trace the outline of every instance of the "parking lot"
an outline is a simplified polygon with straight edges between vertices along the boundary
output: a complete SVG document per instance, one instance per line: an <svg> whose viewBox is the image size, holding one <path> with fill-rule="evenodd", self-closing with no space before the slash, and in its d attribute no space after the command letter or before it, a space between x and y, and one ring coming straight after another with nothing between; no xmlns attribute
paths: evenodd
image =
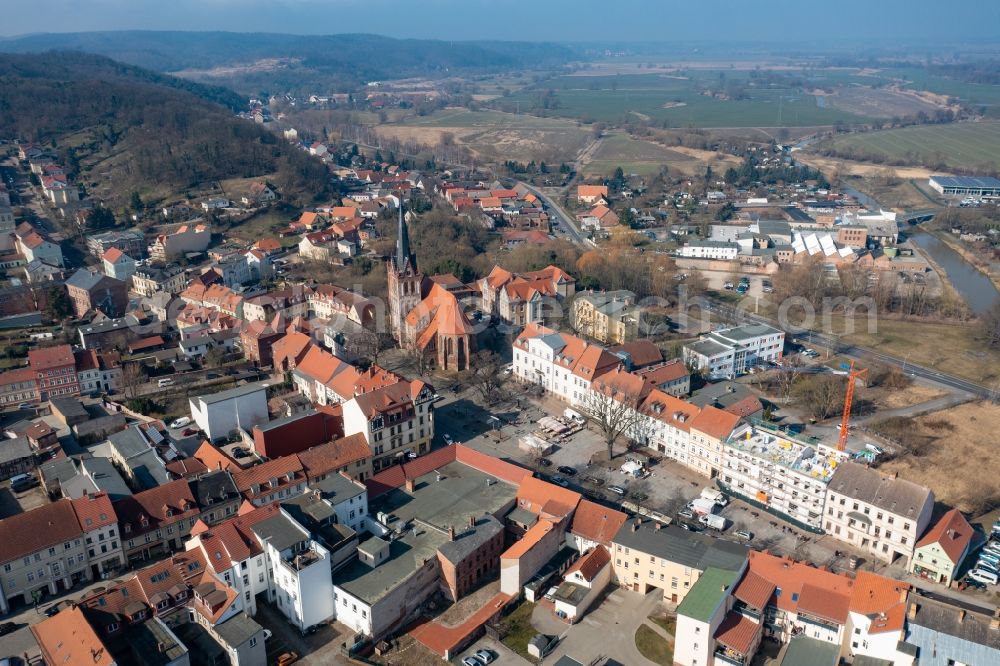
<svg viewBox="0 0 1000 666"><path fill-rule="evenodd" d="M513 400L496 405L488 411L478 405L469 391L440 391L444 398L437 403L436 430L441 435L448 433L454 440L491 455L514 462L534 470L541 478L564 477L570 488L593 500L618 508L625 502L628 510L636 505L666 515L676 522L687 522L711 535L742 541L734 532L747 531L752 533L751 547L781 555L787 555L841 572L850 571L849 560L852 555L859 557L860 567L946 593L958 594L918 579L906 572L902 564L887 564L873 559L830 536L807 533L770 514L734 498L719 514L728 520L726 530L719 532L677 515L687 502L698 496L702 489L714 485L712 481L671 460L654 460L648 469L650 475L640 480L620 472L620 465L625 462L624 448L617 449L614 463L591 464L591 459L607 452L602 435L590 427L575 433L546 456L548 465L518 447L519 436L536 430L539 417L562 414L567 405L552 397L531 395L524 390ZM609 485L618 485L626 490L626 497L621 497L607 490ZM501 417L503 424L497 432L492 429L490 415ZM558 471L563 465L573 468L575 473L571 475ZM984 597L989 593L973 591L971 595Z"/></svg>

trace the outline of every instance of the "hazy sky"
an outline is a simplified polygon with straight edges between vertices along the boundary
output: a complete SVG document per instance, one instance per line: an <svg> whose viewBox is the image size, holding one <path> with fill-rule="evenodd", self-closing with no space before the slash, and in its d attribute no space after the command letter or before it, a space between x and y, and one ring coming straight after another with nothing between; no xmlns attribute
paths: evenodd
<svg viewBox="0 0 1000 666"><path fill-rule="evenodd" d="M912 41L914 47L926 42L1000 41L1000 0L838 0L829 3L804 0L483 0L0 0L0 34L131 29L168 30L217 30L325 34L368 32L398 37L615 42L628 41L721 40L764 41L772 48L784 41L811 43L868 40L875 46L883 40L896 43Z"/></svg>

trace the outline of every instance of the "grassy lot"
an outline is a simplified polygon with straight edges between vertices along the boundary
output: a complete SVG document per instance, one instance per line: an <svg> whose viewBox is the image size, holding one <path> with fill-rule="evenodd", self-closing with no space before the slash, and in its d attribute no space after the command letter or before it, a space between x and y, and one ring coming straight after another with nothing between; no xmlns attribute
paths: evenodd
<svg viewBox="0 0 1000 666"><path fill-rule="evenodd" d="M627 173L645 175L656 174L665 165L669 167L679 163L697 161L691 156L671 150L650 142L634 139L624 134L616 133L605 137L591 159L582 169L586 174L601 175L609 175L619 166Z"/></svg>
<svg viewBox="0 0 1000 666"><path fill-rule="evenodd" d="M676 615L667 615L663 616L657 615L651 615L648 619L656 624L672 635L675 635L676 631Z"/></svg>
<svg viewBox="0 0 1000 666"><path fill-rule="evenodd" d="M977 105L1000 105L1000 86L995 85L967 83L959 80L933 75L920 68L900 68L886 71L909 81L908 87L915 90L926 90L931 92L956 98Z"/></svg>
<svg viewBox="0 0 1000 666"><path fill-rule="evenodd" d="M840 136L825 143L840 151L849 151L859 159L894 160L932 164L942 163L954 168L992 171L1000 166L1000 121L920 126Z"/></svg>
<svg viewBox="0 0 1000 666"><path fill-rule="evenodd" d="M276 208L266 209L249 220L231 228L231 234L246 241L255 241L264 238L272 238L279 241L284 245L292 245L300 241L299 237L278 238L277 231L288 225L292 218L288 213L282 212Z"/></svg>
<svg viewBox="0 0 1000 666"><path fill-rule="evenodd" d="M842 341L874 349L906 359L920 365L965 378L975 382L990 385L1000 381L1000 353L984 349L977 337L975 325L964 326L954 323L939 323L916 321L905 321L883 318L877 320L875 333L869 333L863 313L858 313L861 317L855 324L855 332L841 335ZM831 317L832 332L840 333L846 330L842 317Z"/></svg>
<svg viewBox="0 0 1000 666"><path fill-rule="evenodd" d="M860 116L834 108L812 95L798 89L758 88L742 73L704 71L684 76L653 74L629 75L610 77L562 76L542 83L538 89L525 90L498 101L505 110L519 104L522 110L532 108L541 94L550 89L557 103L548 105L552 115L590 120L617 121L631 118L665 120L675 126L720 127L760 127L828 125L840 120L852 122L862 120ZM704 87L721 79L743 84L746 99L723 99L701 94Z"/></svg>
<svg viewBox="0 0 1000 666"><path fill-rule="evenodd" d="M502 642L509 648L532 663L536 661L527 651L527 643L538 633L531 624L531 617L535 605L524 600L511 614L504 618L503 622L507 628L507 633Z"/></svg>
<svg viewBox="0 0 1000 666"><path fill-rule="evenodd" d="M967 404L899 422L897 438L913 451L881 464L883 471L898 472L900 477L934 489L935 500L975 515L1000 501L1000 492L996 483L987 481L1000 478L1000 459L994 454L1000 442L1000 406L985 401Z"/></svg>
<svg viewBox="0 0 1000 666"><path fill-rule="evenodd" d="M635 643L638 650L644 657L657 664L669 665L673 663L673 646L666 640L645 624L641 624L638 628L635 634Z"/></svg>

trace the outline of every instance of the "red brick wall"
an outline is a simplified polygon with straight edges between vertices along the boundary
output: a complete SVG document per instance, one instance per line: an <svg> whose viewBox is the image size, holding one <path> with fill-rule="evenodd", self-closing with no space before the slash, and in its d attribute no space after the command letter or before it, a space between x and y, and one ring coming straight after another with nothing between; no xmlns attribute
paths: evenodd
<svg viewBox="0 0 1000 666"><path fill-rule="evenodd" d="M322 413L316 413L295 420L291 422L264 432L254 427L255 448L258 453L271 459L300 452L312 447L329 441L338 437L334 419Z"/></svg>

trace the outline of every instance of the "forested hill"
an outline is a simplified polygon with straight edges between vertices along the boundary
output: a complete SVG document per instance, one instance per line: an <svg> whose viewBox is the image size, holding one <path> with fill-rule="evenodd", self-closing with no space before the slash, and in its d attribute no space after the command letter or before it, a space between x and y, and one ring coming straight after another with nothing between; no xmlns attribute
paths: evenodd
<svg viewBox="0 0 1000 666"><path fill-rule="evenodd" d="M367 34L352 34L317 36L257 33L151 31L122 31L48 34L39 34L0 40L0 52L40 52L50 50L73 50L104 55L119 61L162 72L185 72L186 77L220 82L250 94L263 90L274 92L311 90L330 91L335 87L348 88L369 81L476 71L485 72L562 65L577 56L572 49L554 44L518 42L460 42L413 39L399 39Z"/></svg>
<svg viewBox="0 0 1000 666"><path fill-rule="evenodd" d="M208 87L143 70L99 56L62 52L32 55L0 54L0 137L54 143L72 174L85 184L97 181L114 184L112 193L149 192L155 182L156 193L167 194L216 180L274 175L273 181L295 199L321 194L329 178L323 165L258 125L235 117L229 107L240 107L243 99L228 90Z"/></svg>

